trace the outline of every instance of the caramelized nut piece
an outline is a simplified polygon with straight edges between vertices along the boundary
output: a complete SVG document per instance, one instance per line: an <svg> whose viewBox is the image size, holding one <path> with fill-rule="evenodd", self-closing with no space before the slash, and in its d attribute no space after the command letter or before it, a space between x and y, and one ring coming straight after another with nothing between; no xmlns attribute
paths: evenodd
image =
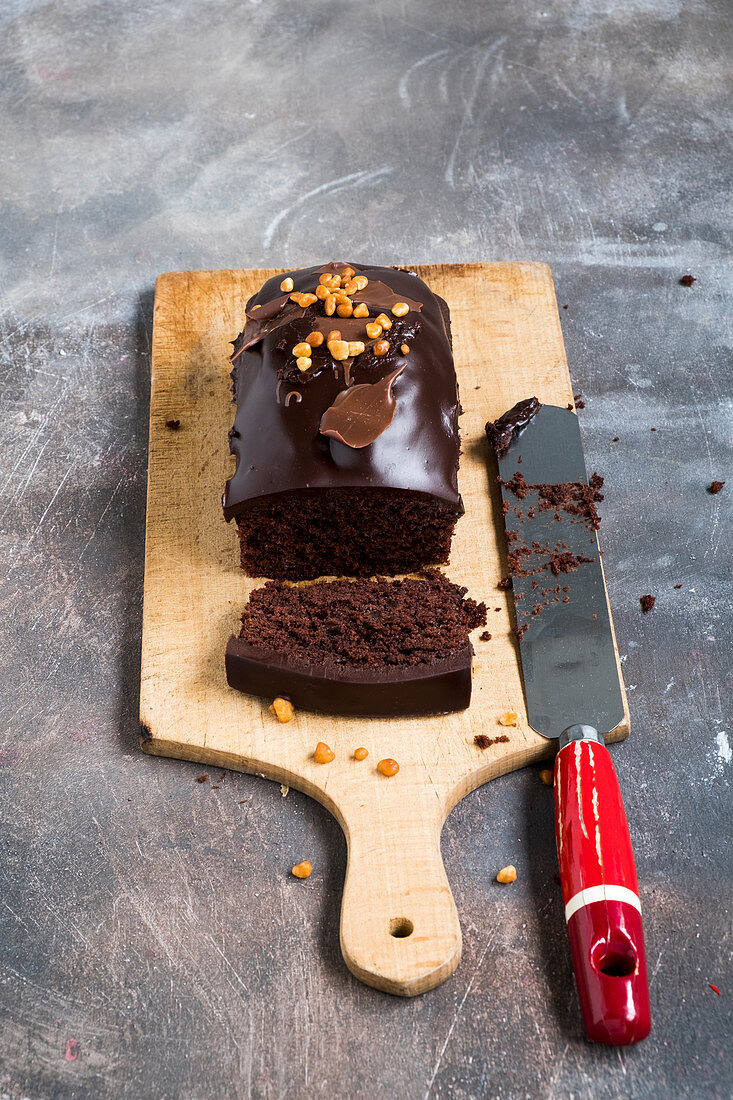
<svg viewBox="0 0 733 1100"><path fill-rule="evenodd" d="M367 758L369 754L367 749L364 747L360 747L354 750L354 756L356 760L361 761Z"/></svg>
<svg viewBox="0 0 733 1100"><path fill-rule="evenodd" d="M378 339L381 335L383 331L382 326L376 322L369 322L365 327L367 336L371 339Z"/></svg>
<svg viewBox="0 0 733 1100"><path fill-rule="evenodd" d="M514 712L505 712L499 719L499 723L503 726L516 726L517 724L518 715Z"/></svg>
<svg viewBox="0 0 733 1100"><path fill-rule="evenodd" d="M342 337L341 331L337 329L333 329L328 332L326 339L327 344L332 341L340 341Z"/></svg>
<svg viewBox="0 0 733 1100"><path fill-rule="evenodd" d="M386 355L389 351L389 342L386 340L380 340L373 345L373 349L374 355L380 357Z"/></svg>
<svg viewBox="0 0 733 1100"><path fill-rule="evenodd" d="M290 299L294 301L303 308L306 308L317 301L316 295L311 293L295 292L290 295Z"/></svg>
<svg viewBox="0 0 733 1100"><path fill-rule="evenodd" d="M382 774L390 778L399 772L399 765L393 758L387 758L380 761L377 765L377 770Z"/></svg>
<svg viewBox="0 0 733 1100"><path fill-rule="evenodd" d="M380 324L384 330L389 330L392 326L392 320L384 313L380 313L376 318L376 322Z"/></svg>
<svg viewBox="0 0 733 1100"><path fill-rule="evenodd" d="M349 345L346 341L340 340L329 340L327 346L329 351L334 359L338 361L344 360L349 357Z"/></svg>
<svg viewBox="0 0 733 1100"><path fill-rule="evenodd" d="M507 865L498 872L496 879L500 884L508 884L517 880L517 873L516 868L512 865Z"/></svg>
<svg viewBox="0 0 733 1100"><path fill-rule="evenodd" d="M352 304L350 299L347 294L340 290L332 291L337 304Z"/></svg>
<svg viewBox="0 0 733 1100"><path fill-rule="evenodd" d="M336 311L339 317L344 318L348 318L352 316L353 312L353 305L349 302L347 303L338 305Z"/></svg>
<svg viewBox="0 0 733 1100"><path fill-rule="evenodd" d="M319 280L319 285L330 286L334 277L331 273L324 272L320 275Z"/></svg>
<svg viewBox="0 0 733 1100"><path fill-rule="evenodd" d="M353 357L362 354L365 350L365 344L360 341L350 341L348 344L348 357Z"/></svg>
<svg viewBox="0 0 733 1100"><path fill-rule="evenodd" d="M296 359L296 364L298 369L302 372L304 372L309 369L312 365L312 361L311 357L307 356L301 356Z"/></svg>
<svg viewBox="0 0 733 1100"><path fill-rule="evenodd" d="M336 309L336 301L332 293L329 293L326 298L324 302L325 314L328 316L332 316Z"/></svg>
<svg viewBox="0 0 733 1100"><path fill-rule="evenodd" d="M350 267L345 267L340 273L340 281L342 286L349 282L354 277L355 273L354 269Z"/></svg>
<svg viewBox="0 0 733 1100"><path fill-rule="evenodd" d="M360 318L365 318L369 316L369 312L368 307L365 303L359 303L354 307L353 316Z"/></svg>
<svg viewBox="0 0 733 1100"><path fill-rule="evenodd" d="M335 753L328 745L323 742L318 742L314 751L314 759L317 763L322 764L329 763L335 759Z"/></svg>
<svg viewBox="0 0 733 1100"><path fill-rule="evenodd" d="M294 286L293 279L289 277L284 278L280 285L280 291L288 293L292 291Z"/></svg>
<svg viewBox="0 0 733 1100"><path fill-rule="evenodd" d="M409 304L402 302L396 302L391 311L394 316L398 317L402 317L406 315L409 311Z"/></svg>
<svg viewBox="0 0 733 1100"><path fill-rule="evenodd" d="M402 344L400 349L402 354L405 355L409 354L410 350L410 346L406 344Z"/></svg>
<svg viewBox="0 0 733 1100"><path fill-rule="evenodd" d="M300 879L304 879L310 876L312 872L312 866L310 862L306 860L299 863L293 867L291 872L293 876Z"/></svg>
<svg viewBox="0 0 733 1100"><path fill-rule="evenodd" d="M282 723L286 723L292 720L295 714L293 704L287 699L280 697L276 697L270 706L270 710L278 719Z"/></svg>
<svg viewBox="0 0 733 1100"><path fill-rule="evenodd" d="M324 341L324 336L321 332L314 330L306 337L306 343L312 347L318 347L322 345Z"/></svg>
<svg viewBox="0 0 733 1100"><path fill-rule="evenodd" d="M369 281L367 277L363 275L357 275L352 278L351 282L356 288L356 292L366 289Z"/></svg>
<svg viewBox="0 0 733 1100"><path fill-rule="evenodd" d="M324 301L330 292L328 287L319 283L315 290L316 296L319 300Z"/></svg>
<svg viewBox="0 0 733 1100"><path fill-rule="evenodd" d="M301 342L292 347L292 354L297 357L306 356L310 355L311 347L309 342Z"/></svg>
<svg viewBox="0 0 733 1100"><path fill-rule="evenodd" d="M548 786L554 786L554 775L552 769L546 768L539 771L539 777L542 783Z"/></svg>

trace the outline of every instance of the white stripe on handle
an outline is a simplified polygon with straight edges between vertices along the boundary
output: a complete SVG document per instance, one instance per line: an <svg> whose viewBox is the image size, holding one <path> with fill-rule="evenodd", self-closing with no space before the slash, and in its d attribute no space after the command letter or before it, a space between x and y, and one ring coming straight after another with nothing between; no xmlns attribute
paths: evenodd
<svg viewBox="0 0 733 1100"><path fill-rule="evenodd" d="M602 884L586 888L579 891L569 900L565 907L565 913L566 923L580 909L594 902L601 901L615 901L626 902L632 905L641 913L640 897L631 890L625 887L617 885Z"/></svg>

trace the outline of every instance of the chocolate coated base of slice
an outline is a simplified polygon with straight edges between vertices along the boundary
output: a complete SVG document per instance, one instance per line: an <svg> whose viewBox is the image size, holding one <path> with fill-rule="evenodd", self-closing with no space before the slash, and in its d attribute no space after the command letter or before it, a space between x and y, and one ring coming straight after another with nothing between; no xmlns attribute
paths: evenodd
<svg viewBox="0 0 733 1100"><path fill-rule="evenodd" d="M386 666L355 669L347 666L308 665L303 662L289 663L282 654L255 648L232 635L226 647L226 672L229 685L243 692L271 700L278 696L288 698L296 708L338 715L369 717L404 717L433 715L463 710L470 705L472 648L468 645L450 656L422 665L404 667Z"/></svg>

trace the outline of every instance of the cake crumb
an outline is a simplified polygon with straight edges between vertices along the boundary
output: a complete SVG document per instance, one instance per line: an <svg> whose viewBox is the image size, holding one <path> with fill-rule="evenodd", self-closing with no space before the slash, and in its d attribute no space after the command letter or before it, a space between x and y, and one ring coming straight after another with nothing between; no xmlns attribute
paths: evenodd
<svg viewBox="0 0 733 1100"><path fill-rule="evenodd" d="M542 783L547 786L554 786L554 774L552 770L553 769L545 768L539 771L539 777Z"/></svg>
<svg viewBox="0 0 733 1100"><path fill-rule="evenodd" d="M513 727L517 725L518 716L516 712L505 712L498 720L500 725L507 727Z"/></svg>
<svg viewBox="0 0 733 1100"><path fill-rule="evenodd" d="M695 277L690 274L684 274L679 280L679 284L688 288L692 287L693 284L697 281Z"/></svg>
<svg viewBox="0 0 733 1100"><path fill-rule="evenodd" d="M292 867L291 872L294 877L301 879L308 878L311 874L313 869L311 864L309 861L305 860Z"/></svg>
<svg viewBox="0 0 733 1100"><path fill-rule="evenodd" d="M313 756L316 763L323 764L329 763L335 759L335 753L325 742L318 742L314 751Z"/></svg>
<svg viewBox="0 0 733 1100"><path fill-rule="evenodd" d="M674 589L680 589L682 588L682 584L676 584L675 586L674 584Z"/></svg>
<svg viewBox="0 0 733 1100"><path fill-rule="evenodd" d="M617 436L615 438L614 436L612 440L613 442L617 442L619 441L619 437Z"/></svg>
<svg viewBox="0 0 733 1100"><path fill-rule="evenodd" d="M517 872L514 865L507 865L498 872L496 876L496 881L502 884L509 884L517 880Z"/></svg>
<svg viewBox="0 0 733 1100"><path fill-rule="evenodd" d="M508 743L510 738L505 734L493 738L485 734L479 734L474 736L474 742L479 748L484 749L488 748L497 743Z"/></svg>
<svg viewBox="0 0 733 1100"><path fill-rule="evenodd" d="M646 613L654 608L656 601L656 597L648 594L640 597L640 601L642 612Z"/></svg>
<svg viewBox="0 0 733 1100"><path fill-rule="evenodd" d="M708 492L713 495L719 494L726 483L725 481L716 481L711 482L710 486L708 488Z"/></svg>
<svg viewBox="0 0 733 1100"><path fill-rule="evenodd" d="M487 631L483 631L479 637L481 641L488 641L492 639L492 634Z"/></svg>
<svg viewBox="0 0 733 1100"><path fill-rule="evenodd" d="M176 431L180 428L180 419L170 419L165 422L166 427L171 430Z"/></svg>
<svg viewBox="0 0 733 1100"><path fill-rule="evenodd" d="M295 708L289 699L284 699L279 694L276 700L275 698L270 705L270 709L277 718L278 722L291 722L295 716Z"/></svg>
<svg viewBox="0 0 733 1100"><path fill-rule="evenodd" d="M195 778L197 782L202 784L206 782L210 779L209 774L203 774Z"/></svg>

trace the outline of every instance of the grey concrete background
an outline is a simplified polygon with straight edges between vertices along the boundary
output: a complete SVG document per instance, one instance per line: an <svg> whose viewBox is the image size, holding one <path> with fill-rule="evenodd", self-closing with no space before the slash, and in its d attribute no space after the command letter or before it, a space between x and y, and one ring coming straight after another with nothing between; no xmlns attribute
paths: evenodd
<svg viewBox="0 0 733 1100"><path fill-rule="evenodd" d="M724 710L730 695L730 436L730 71L732 10L727 0L465 0L412 2L192 0L5 0L0 7L1 535L0 822L0 1096L54 1098L499 1097L727 1097L731 1095L730 735ZM613 750L635 843L648 940L655 1031L644 1045L619 1052L583 1041L555 874L550 794L532 769L495 782L467 798L447 821L442 846L466 933L463 963L448 984L408 1003L360 986L341 965L336 928L346 849L335 821L307 798L250 776L227 774L216 791L194 781L201 768L142 756L136 726L143 562L151 292L157 273L172 269L304 264L342 255L384 262L542 259L553 267L571 370L587 404L581 422L590 466L608 477L603 529L606 570L631 702L632 738ZM501 890L492 877L509 860L518 866L518 883ZM306 884L286 872L305 855L317 869ZM655 611L642 617L638 598L656 593ZM705 492L712 478L729 480L719 497ZM688 270L698 279L690 290L677 283Z"/></svg>

